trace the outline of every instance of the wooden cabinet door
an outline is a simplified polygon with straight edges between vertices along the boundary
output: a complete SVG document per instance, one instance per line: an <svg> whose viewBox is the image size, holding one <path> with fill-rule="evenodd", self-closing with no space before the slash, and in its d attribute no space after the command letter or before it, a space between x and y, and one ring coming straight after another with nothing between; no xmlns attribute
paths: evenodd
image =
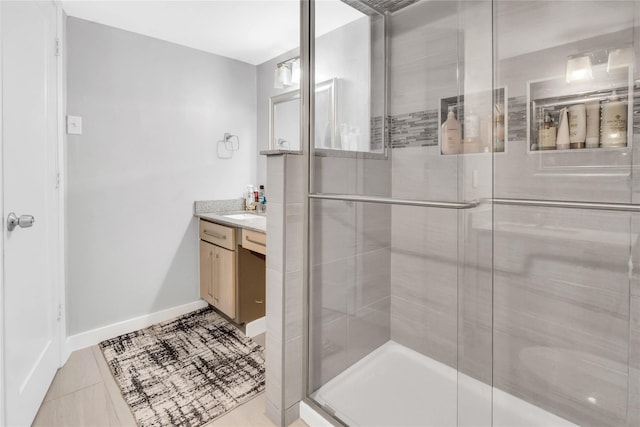
<svg viewBox="0 0 640 427"><path fill-rule="evenodd" d="M236 261L234 252L214 245L213 291L214 297L214 306L232 319L236 317L236 294L235 289L236 279Z"/></svg>
<svg viewBox="0 0 640 427"><path fill-rule="evenodd" d="M214 305L213 271L214 261L214 254L215 246L207 242L200 240L200 296L211 305Z"/></svg>

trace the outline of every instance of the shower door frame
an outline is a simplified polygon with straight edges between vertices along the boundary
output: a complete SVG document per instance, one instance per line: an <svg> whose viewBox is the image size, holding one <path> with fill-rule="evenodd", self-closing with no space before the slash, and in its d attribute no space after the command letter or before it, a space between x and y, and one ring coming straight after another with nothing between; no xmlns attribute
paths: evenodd
<svg viewBox="0 0 640 427"><path fill-rule="evenodd" d="M302 370L301 374L302 384L302 392L301 401L330 423L340 426L348 426L345 422L326 410L309 396L311 394L309 377L310 361L310 282L310 245L311 241L310 212L311 199L408 206L448 209L460 211L477 207L482 203L492 202L486 199L456 202L446 201L400 199L389 197L375 197L363 195L312 193L311 183L312 157L312 147L314 147L315 81L315 0L300 0L300 48L301 70L300 98L301 102L300 119L300 137L304 168L303 173L303 185L305 189L303 208L303 311ZM384 30L384 67L383 74L384 87L383 126L383 153L367 153L366 156L384 158L388 159L391 149L388 134L388 103L389 99L390 35L389 14L372 9L383 18ZM283 413L283 426L285 424ZM284 388L282 391L284 400Z"/></svg>

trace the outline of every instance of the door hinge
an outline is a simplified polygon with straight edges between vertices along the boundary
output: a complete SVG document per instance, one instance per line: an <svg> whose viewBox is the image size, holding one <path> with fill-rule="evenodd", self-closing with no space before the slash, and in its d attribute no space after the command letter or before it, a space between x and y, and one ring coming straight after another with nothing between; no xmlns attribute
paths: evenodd
<svg viewBox="0 0 640 427"><path fill-rule="evenodd" d="M55 38L55 56L60 56L61 52L61 45L60 40L59 38Z"/></svg>
<svg viewBox="0 0 640 427"><path fill-rule="evenodd" d="M63 305L61 304L58 305L58 310L57 321L60 321L62 319L63 313Z"/></svg>
<svg viewBox="0 0 640 427"><path fill-rule="evenodd" d="M62 173L58 172L56 174L56 184L55 188L58 189L60 188L61 178L61 174Z"/></svg>

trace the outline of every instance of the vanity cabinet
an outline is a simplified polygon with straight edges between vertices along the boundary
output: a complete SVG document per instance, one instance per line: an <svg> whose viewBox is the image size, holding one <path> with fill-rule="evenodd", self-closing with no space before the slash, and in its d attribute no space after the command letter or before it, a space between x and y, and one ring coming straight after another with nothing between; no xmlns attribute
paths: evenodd
<svg viewBox="0 0 640 427"><path fill-rule="evenodd" d="M236 318L236 256L234 251L227 248L233 248L235 243L235 229L201 221L200 230L200 294L203 299L232 319Z"/></svg>
<svg viewBox="0 0 640 427"><path fill-rule="evenodd" d="M200 219L200 296L211 305L237 323L241 324L255 320L265 315L266 253L266 234L240 228L230 227Z"/></svg>

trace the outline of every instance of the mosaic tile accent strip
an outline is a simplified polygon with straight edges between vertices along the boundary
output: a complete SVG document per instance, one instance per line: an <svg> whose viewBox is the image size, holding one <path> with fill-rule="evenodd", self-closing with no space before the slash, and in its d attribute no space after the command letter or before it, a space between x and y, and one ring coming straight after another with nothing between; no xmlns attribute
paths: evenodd
<svg viewBox="0 0 640 427"><path fill-rule="evenodd" d="M640 85L636 85L634 88L633 119L633 135L640 135Z"/></svg>
<svg viewBox="0 0 640 427"><path fill-rule="evenodd" d="M384 142L383 133L384 135L383 120L382 116L372 117L370 123L371 128L370 133L370 151L378 151L382 150Z"/></svg>
<svg viewBox="0 0 640 427"><path fill-rule="evenodd" d="M417 112L390 117L390 139L392 148L398 148L412 146L431 146L438 145L438 131L439 127L438 120L438 111L434 109L430 110Z"/></svg>
<svg viewBox="0 0 640 427"><path fill-rule="evenodd" d="M341 0L345 3L369 16L370 12L367 6L381 13L388 12L396 12L420 0Z"/></svg>
<svg viewBox="0 0 640 427"><path fill-rule="evenodd" d="M520 96L516 97L512 97L508 99L508 120L507 124L508 130L507 142L522 141L526 141L527 135L527 109L526 96Z"/></svg>
<svg viewBox="0 0 640 427"><path fill-rule="evenodd" d="M395 148L423 146L434 146L438 145L438 132L439 128L438 117L438 111L435 109L394 116L390 117L390 133L391 147ZM526 115L526 96L508 98L508 132L507 141L526 141L526 128L527 124ZM460 117L459 121L462 121L464 117Z"/></svg>

